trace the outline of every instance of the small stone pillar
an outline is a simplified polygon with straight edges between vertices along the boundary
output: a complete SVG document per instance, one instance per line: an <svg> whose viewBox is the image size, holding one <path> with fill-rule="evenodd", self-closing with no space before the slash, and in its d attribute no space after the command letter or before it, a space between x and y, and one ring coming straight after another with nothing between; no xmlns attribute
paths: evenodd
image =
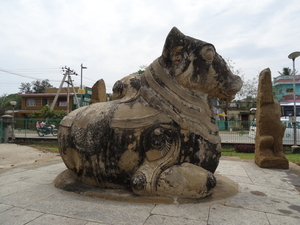
<svg viewBox="0 0 300 225"><path fill-rule="evenodd" d="M274 101L272 89L272 85L271 72L269 68L262 70L259 76L259 80L257 96L256 126L255 147L255 162L259 167L264 168L289 169L289 162L286 158L284 154L283 147L283 138L286 127L280 120L280 105Z"/></svg>
<svg viewBox="0 0 300 225"><path fill-rule="evenodd" d="M99 102L106 102L107 100L106 92L106 88L105 83L103 79L100 79L93 85L92 90L92 97L89 103L90 104L96 103Z"/></svg>
<svg viewBox="0 0 300 225"><path fill-rule="evenodd" d="M3 130L4 132L3 143L8 143L10 137L12 140L12 134L13 117L9 115L4 115L1 117L3 121Z"/></svg>

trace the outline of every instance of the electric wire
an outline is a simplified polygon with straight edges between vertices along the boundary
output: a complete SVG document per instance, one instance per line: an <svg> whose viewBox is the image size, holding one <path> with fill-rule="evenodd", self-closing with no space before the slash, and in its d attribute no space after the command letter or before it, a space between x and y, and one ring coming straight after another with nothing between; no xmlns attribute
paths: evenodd
<svg viewBox="0 0 300 225"><path fill-rule="evenodd" d="M2 77L1 75L4 74L9 74L17 76L35 80L41 80L48 79L49 82L59 85L61 82L61 80L57 80L45 78L37 77L33 75L46 75L62 73L60 74L64 73L63 72L61 68L29 68L17 69L11 70L3 68L0 67L0 74L0 78ZM2 85L4 85L10 87L16 87L14 86L21 83L17 80L12 81L6 79L2 80L1 78L0 83ZM83 78L86 87L91 87L95 84L97 80L93 79L90 78L85 75ZM74 80L74 86L76 83L76 86L80 86L80 76L73 76ZM111 89L113 85L106 85L106 89ZM24 82L20 82L22 83L26 83Z"/></svg>

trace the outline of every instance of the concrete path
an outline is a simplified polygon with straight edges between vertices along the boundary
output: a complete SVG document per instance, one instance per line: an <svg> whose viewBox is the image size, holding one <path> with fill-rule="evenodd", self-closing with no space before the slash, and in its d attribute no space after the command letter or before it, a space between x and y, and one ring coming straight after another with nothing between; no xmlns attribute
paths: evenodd
<svg viewBox="0 0 300 225"><path fill-rule="evenodd" d="M181 224L196 225L244 224L267 225L300 224L300 179L298 166L291 164L293 170L261 169L252 162L228 158L222 159L216 173L223 175L238 183L240 191L237 195L226 200L224 204L209 204L205 203L191 204L173 204L169 205L159 204L144 204L109 201L97 198L88 197L73 193L63 191L54 187L53 181L57 175L66 169L60 158L49 156L48 160L43 159L8 169L4 168L0 169L0 224L21 224L32 225L55 224L86 225L115 224L172 225ZM12 144L0 144L0 164L5 163L1 156L4 148L17 149L21 152L22 147ZM18 159L18 153L14 156Z"/></svg>

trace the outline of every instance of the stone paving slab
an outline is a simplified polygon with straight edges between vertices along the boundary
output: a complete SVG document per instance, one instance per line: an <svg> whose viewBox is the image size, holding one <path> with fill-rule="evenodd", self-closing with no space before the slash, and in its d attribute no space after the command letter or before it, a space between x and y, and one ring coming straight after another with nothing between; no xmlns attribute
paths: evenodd
<svg viewBox="0 0 300 225"><path fill-rule="evenodd" d="M53 225L67 224L74 225L86 225L88 221L82 220L60 216L47 214L43 214L43 215L32 221L26 224L27 225ZM98 224L100 223L96 223L94 224Z"/></svg>
<svg viewBox="0 0 300 225"><path fill-rule="evenodd" d="M233 208L220 205L213 205L210 209L208 224L212 225L229 224L256 225L269 225L269 223L268 219L266 215L263 211L255 211L237 207Z"/></svg>
<svg viewBox="0 0 300 225"><path fill-rule="evenodd" d="M238 194L232 198L226 201L225 206L229 206L235 208L241 208L260 212L271 213L279 215L287 215L293 217L298 217L300 221L300 204L299 195L296 200L295 198L292 202L291 199L287 200L283 200L274 195L274 198L265 196L255 195L247 193L240 193Z"/></svg>
<svg viewBox="0 0 300 225"><path fill-rule="evenodd" d="M25 182L23 181L17 181L8 184L0 185L0 197L2 200L2 197L15 193L21 193L27 190L36 186L37 184ZM3 179L2 176L0 179ZM0 203L2 202L1 200Z"/></svg>
<svg viewBox="0 0 300 225"><path fill-rule="evenodd" d="M206 221L202 221L190 219L183 217L182 218L178 217L173 217L157 215L151 215L146 221L144 224L145 225L162 225L160 224L167 225L206 225L207 223Z"/></svg>
<svg viewBox="0 0 300 225"><path fill-rule="evenodd" d="M25 224L33 220L34 220L42 215L42 213L21 208L14 207L10 209L1 213L0 216L0 221L1 225L24 224Z"/></svg>
<svg viewBox="0 0 300 225"><path fill-rule="evenodd" d="M201 221L207 221L208 219L209 210L210 206L203 204L180 204L173 205L175 204L169 205L171 204L167 205L158 205L152 210L151 214L162 215L172 217L177 217Z"/></svg>
<svg viewBox="0 0 300 225"><path fill-rule="evenodd" d="M45 213L52 214L85 220L90 220L110 224L113 220L114 224L143 224L150 214L155 205L151 204L131 204L119 202L110 201L106 201L98 198L93 198L79 195L71 193L64 193L59 193L48 198L35 203L27 207L28 209Z"/></svg>
<svg viewBox="0 0 300 225"><path fill-rule="evenodd" d="M66 169L63 163L58 160L48 161L43 163L13 168L5 172L0 173L0 224L22 224L26 225L61 224L83 225L134 224L148 225L155 224L178 225L186 224L190 225L219 224L229 225L240 224L264 224L268 225L285 224L300 224L300 196L295 186L300 184L300 176L289 170L276 170L259 168L253 161L228 160L221 160L216 173L229 178L239 184L239 193L233 197L226 200L224 204L220 203L174 204L147 204L111 201L98 198L89 197L61 190L54 187L53 181L57 175Z"/></svg>
<svg viewBox="0 0 300 225"><path fill-rule="evenodd" d="M1 203L8 204L10 204L17 207L25 208L37 202L43 201L45 199L49 199L47 198L51 197L57 193L57 191L53 186L47 185L36 185L36 186L29 188L25 189L21 192L16 192L6 196L1 197Z"/></svg>
<svg viewBox="0 0 300 225"><path fill-rule="evenodd" d="M295 218L288 216L277 215L275 214L266 213L268 219L270 224L275 225L294 225L299 224L300 219L296 217Z"/></svg>
<svg viewBox="0 0 300 225"><path fill-rule="evenodd" d="M10 205L0 204L0 213L5 211L11 208L12 208L14 207Z"/></svg>

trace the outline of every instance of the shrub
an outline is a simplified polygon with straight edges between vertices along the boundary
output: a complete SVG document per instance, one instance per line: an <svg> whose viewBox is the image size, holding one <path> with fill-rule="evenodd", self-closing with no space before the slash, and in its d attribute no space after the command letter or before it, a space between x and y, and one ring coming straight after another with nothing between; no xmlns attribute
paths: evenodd
<svg viewBox="0 0 300 225"><path fill-rule="evenodd" d="M241 153L254 153L255 151L255 145L251 144L237 144L233 146L235 147L234 148L236 152Z"/></svg>
<svg viewBox="0 0 300 225"><path fill-rule="evenodd" d="M29 118L42 118L59 119L63 119L64 116L66 116L66 112L62 110L50 110L50 106L49 105L45 105L39 112L35 112L28 115Z"/></svg>

